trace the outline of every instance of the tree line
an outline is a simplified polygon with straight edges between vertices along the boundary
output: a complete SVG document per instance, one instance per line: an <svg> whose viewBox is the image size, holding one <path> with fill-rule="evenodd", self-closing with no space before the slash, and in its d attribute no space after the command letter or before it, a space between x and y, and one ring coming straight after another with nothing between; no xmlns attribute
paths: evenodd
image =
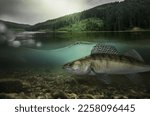
<svg viewBox="0 0 150 116"><path fill-rule="evenodd" d="M49 30L54 31L59 29L63 27L68 27L69 29L69 26L77 23L82 24L78 22L80 22L87 19L94 18L97 20L98 19L101 21L103 21L103 23L102 27L99 28L99 31L103 30L104 31L111 31L128 30L133 28L136 27L144 29L149 29L150 27L150 0L124 0L126 1L110 3L98 6L94 8L81 12L69 15L52 20L49 20L45 22L37 24L27 29L30 30ZM93 24L90 28L94 31L94 26L96 26L94 22ZM98 30L97 27L96 30Z"/></svg>

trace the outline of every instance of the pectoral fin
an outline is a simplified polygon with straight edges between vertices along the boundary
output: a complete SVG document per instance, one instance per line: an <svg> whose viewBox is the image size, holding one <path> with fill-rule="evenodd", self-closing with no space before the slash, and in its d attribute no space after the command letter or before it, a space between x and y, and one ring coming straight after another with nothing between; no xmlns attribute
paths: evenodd
<svg viewBox="0 0 150 116"><path fill-rule="evenodd" d="M96 71L92 68L91 67L91 72L95 74L98 78L100 81L101 81L105 84L110 84L111 82L111 77L106 74L101 73L103 74L100 73L96 73Z"/></svg>

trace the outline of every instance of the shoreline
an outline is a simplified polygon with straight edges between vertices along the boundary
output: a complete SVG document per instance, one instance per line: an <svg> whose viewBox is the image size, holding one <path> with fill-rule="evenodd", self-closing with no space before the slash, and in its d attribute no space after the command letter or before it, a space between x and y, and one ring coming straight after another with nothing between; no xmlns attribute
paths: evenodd
<svg viewBox="0 0 150 116"><path fill-rule="evenodd" d="M150 30L139 30L135 31L131 30L121 31L42 31L44 30L40 31L41 30L37 31L24 31L27 32L33 32L46 33L127 33L131 32L129 33L143 32L150 32Z"/></svg>

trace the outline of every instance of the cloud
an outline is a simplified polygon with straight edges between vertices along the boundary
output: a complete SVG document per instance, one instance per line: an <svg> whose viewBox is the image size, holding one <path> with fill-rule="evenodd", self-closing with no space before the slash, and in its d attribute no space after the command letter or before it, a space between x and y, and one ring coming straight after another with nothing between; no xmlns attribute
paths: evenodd
<svg viewBox="0 0 150 116"><path fill-rule="evenodd" d="M11 15L20 14L21 12L19 11L23 11L21 9L21 6L25 5L23 4L23 0L0 0L0 15L6 15L4 14Z"/></svg>

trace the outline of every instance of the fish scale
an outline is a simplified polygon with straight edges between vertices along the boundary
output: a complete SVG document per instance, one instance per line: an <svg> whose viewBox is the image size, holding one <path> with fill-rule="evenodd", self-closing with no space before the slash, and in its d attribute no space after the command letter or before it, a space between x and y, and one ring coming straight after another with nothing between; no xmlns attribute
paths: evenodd
<svg viewBox="0 0 150 116"><path fill-rule="evenodd" d="M98 60L103 59L111 61L122 62L134 64L139 65L144 65L144 62L138 60L131 57L126 56L122 55L111 54L107 54L103 53L104 54L94 54L90 56L92 60L93 59L94 59Z"/></svg>

